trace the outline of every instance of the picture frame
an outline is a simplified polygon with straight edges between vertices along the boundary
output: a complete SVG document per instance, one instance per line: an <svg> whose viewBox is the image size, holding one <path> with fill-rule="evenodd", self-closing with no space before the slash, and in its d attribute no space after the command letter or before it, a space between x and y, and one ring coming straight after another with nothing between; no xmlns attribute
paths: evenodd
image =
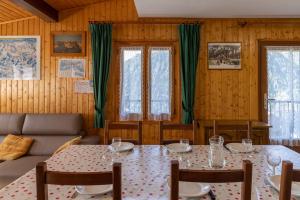
<svg viewBox="0 0 300 200"><path fill-rule="evenodd" d="M51 56L60 56L64 57L71 56L75 56L84 57L86 54L86 32L82 31L77 31L72 32L52 32L51 35Z"/></svg>
<svg viewBox="0 0 300 200"><path fill-rule="evenodd" d="M86 62L84 58L60 58L58 61L58 76L61 78L84 78L85 76L85 64Z"/></svg>
<svg viewBox="0 0 300 200"><path fill-rule="evenodd" d="M76 82L75 80L74 87L74 91L75 93L88 94L92 94L94 93L93 80L77 80Z"/></svg>
<svg viewBox="0 0 300 200"><path fill-rule="evenodd" d="M30 35L25 36L0 36L0 80L40 80L41 46L40 36Z"/></svg>
<svg viewBox="0 0 300 200"><path fill-rule="evenodd" d="M241 43L239 42L210 42L209 41L207 50L208 58L207 56L208 64L208 69L221 69L236 70L241 69Z"/></svg>

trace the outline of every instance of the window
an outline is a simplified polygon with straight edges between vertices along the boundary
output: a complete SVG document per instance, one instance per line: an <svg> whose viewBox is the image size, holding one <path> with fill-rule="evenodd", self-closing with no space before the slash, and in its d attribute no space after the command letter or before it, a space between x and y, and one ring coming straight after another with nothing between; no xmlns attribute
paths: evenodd
<svg viewBox="0 0 300 200"><path fill-rule="evenodd" d="M142 80L143 48L141 47L134 47L130 48L126 47L121 49L121 103L120 118L124 120L142 120Z"/></svg>
<svg viewBox="0 0 300 200"><path fill-rule="evenodd" d="M148 118L158 120L170 120L171 112L171 53L171 48L163 48L153 47L149 49L149 83L150 87L149 92L149 109L148 107L149 113Z"/></svg>
<svg viewBox="0 0 300 200"><path fill-rule="evenodd" d="M157 47L147 46L134 47L121 47L120 50L120 92L120 120L141 120L145 119L152 120L170 120L171 116L172 82L171 84L172 76L172 47Z"/></svg>
<svg viewBox="0 0 300 200"><path fill-rule="evenodd" d="M292 145L295 140L300 140L300 47L292 46L272 46L267 48L267 53L266 60L267 58L268 102L268 116L269 122L272 126L270 133L271 142L281 143L288 145Z"/></svg>

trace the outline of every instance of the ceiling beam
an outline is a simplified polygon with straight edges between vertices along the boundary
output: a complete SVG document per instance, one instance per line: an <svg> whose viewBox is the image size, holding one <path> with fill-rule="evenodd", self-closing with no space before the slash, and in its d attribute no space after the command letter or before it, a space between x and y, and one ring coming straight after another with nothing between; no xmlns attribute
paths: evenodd
<svg viewBox="0 0 300 200"><path fill-rule="evenodd" d="M19 6L23 9L28 11L34 15L39 17L44 20L50 22L58 22L59 18L59 12L54 8L43 0L12 0L10 1Z"/></svg>

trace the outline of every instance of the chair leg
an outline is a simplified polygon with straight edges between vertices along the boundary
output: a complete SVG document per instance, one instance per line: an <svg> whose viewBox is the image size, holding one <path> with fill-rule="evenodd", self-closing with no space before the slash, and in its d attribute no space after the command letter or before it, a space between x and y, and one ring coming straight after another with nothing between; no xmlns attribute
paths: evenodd
<svg viewBox="0 0 300 200"><path fill-rule="evenodd" d="M280 189L279 200L287 200L291 199L291 190L293 175L293 163L292 163L288 161L283 161L282 164L282 173L281 178Z"/></svg>
<svg viewBox="0 0 300 200"><path fill-rule="evenodd" d="M244 160L243 163L244 179L244 183L243 181L242 186L241 199L244 200L251 200L252 182L252 163L248 160Z"/></svg>
<svg viewBox="0 0 300 200"><path fill-rule="evenodd" d="M37 164L36 169L36 184L37 200L48 200L48 189L45 178L46 178L46 175L47 167L45 162L41 162Z"/></svg>
<svg viewBox="0 0 300 200"><path fill-rule="evenodd" d="M113 200L121 200L122 198L122 186L121 188L122 183L121 178L122 180L121 163L114 163L113 166Z"/></svg>
<svg viewBox="0 0 300 200"><path fill-rule="evenodd" d="M179 164L177 160L173 160L172 162L171 160L171 185L170 196L170 200L178 200L179 196Z"/></svg>

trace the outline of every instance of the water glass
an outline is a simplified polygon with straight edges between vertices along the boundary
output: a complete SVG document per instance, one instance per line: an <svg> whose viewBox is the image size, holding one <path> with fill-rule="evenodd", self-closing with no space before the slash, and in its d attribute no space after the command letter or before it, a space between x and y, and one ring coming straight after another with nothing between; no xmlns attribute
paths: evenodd
<svg viewBox="0 0 300 200"><path fill-rule="evenodd" d="M223 145L224 141L223 137L219 136L213 136L213 137L209 139L209 145L210 143L209 150L209 156L208 154L209 162L209 166L212 168L223 168L225 163L225 160L223 150Z"/></svg>
<svg viewBox="0 0 300 200"><path fill-rule="evenodd" d="M186 151L189 147L189 139L180 139L180 144L185 145L186 149Z"/></svg>
<svg viewBox="0 0 300 200"><path fill-rule="evenodd" d="M114 137L112 140L112 146L115 151L119 150L119 149L121 146L121 138L119 137Z"/></svg>
<svg viewBox="0 0 300 200"><path fill-rule="evenodd" d="M281 158L278 154L274 153L271 153L267 154L267 161L270 166L272 166L272 171L273 177L276 173L276 171L275 171L277 166L279 166L281 162Z"/></svg>
<svg viewBox="0 0 300 200"><path fill-rule="evenodd" d="M247 152L251 152L253 148L252 145L252 140L247 138L243 139L242 138L242 143L244 147Z"/></svg>

